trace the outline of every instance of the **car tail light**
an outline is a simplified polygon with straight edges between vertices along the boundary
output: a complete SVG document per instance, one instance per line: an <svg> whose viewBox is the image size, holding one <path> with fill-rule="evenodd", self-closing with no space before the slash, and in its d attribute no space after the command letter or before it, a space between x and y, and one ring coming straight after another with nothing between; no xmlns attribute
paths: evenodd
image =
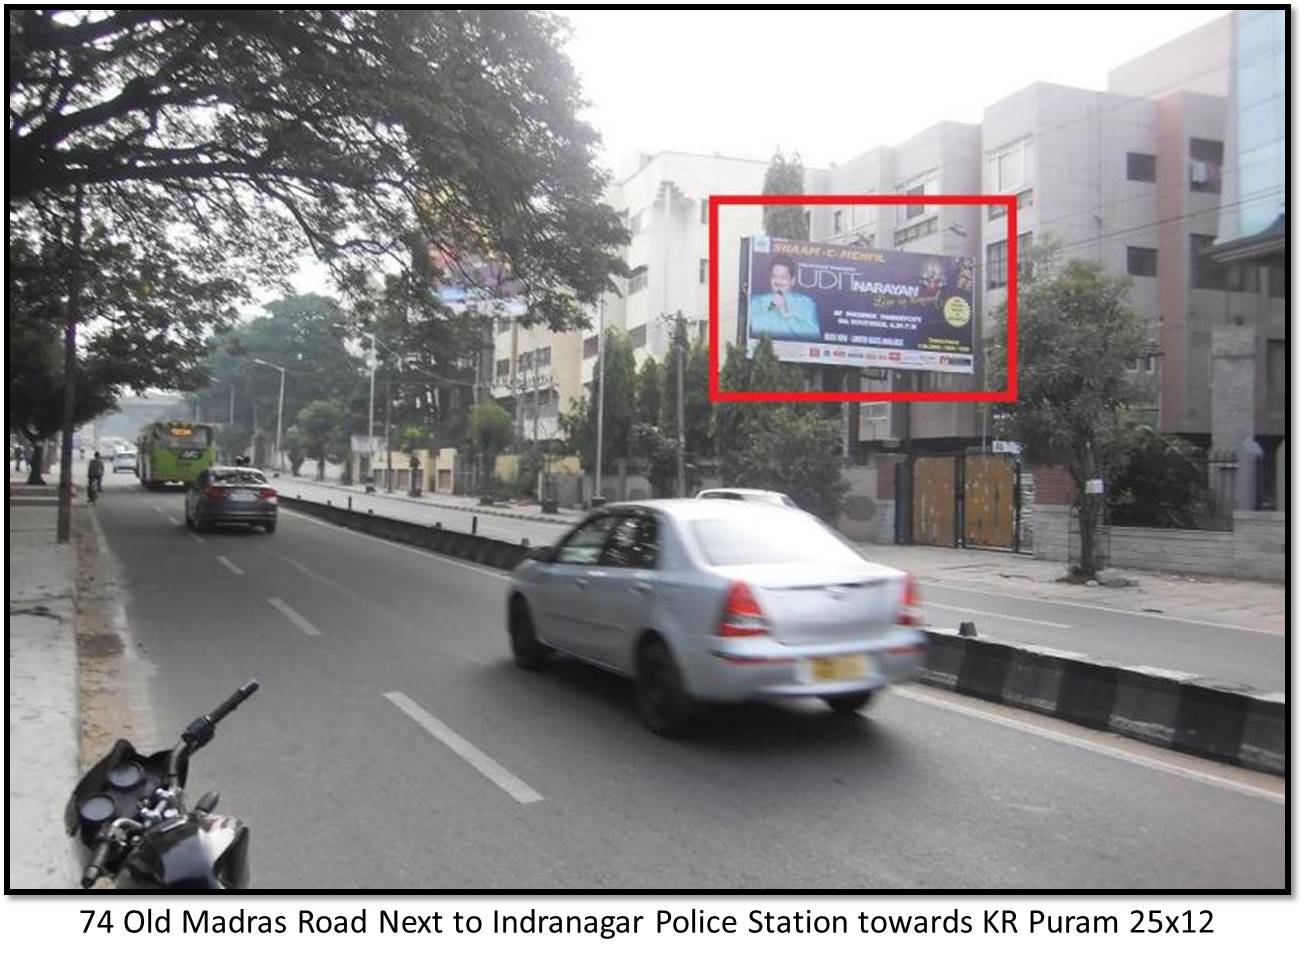
<svg viewBox="0 0 1304 963"><path fill-rule="evenodd" d="M724 637L742 637L766 634L769 630L768 622L746 583L738 581L732 584L727 593L717 635Z"/></svg>
<svg viewBox="0 0 1304 963"><path fill-rule="evenodd" d="M261 488L259 491L259 498L265 500L276 501L278 492L272 488Z"/></svg>
<svg viewBox="0 0 1304 963"><path fill-rule="evenodd" d="M915 576L908 574L903 582L901 604L897 620L898 624L905 625L916 625L921 624L921 616L918 610L921 601Z"/></svg>
<svg viewBox="0 0 1304 963"><path fill-rule="evenodd" d="M204 497L208 499L225 499L227 495L226 489L216 486L208 486L204 492Z"/></svg>

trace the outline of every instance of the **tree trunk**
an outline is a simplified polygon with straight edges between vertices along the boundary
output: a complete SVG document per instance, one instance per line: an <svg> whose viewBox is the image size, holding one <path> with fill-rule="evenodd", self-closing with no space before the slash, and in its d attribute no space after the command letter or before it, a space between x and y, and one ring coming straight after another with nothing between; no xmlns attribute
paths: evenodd
<svg viewBox="0 0 1304 963"><path fill-rule="evenodd" d="M44 469L43 460L44 451L43 440L30 443L30 448L28 485L46 485L43 477Z"/></svg>
<svg viewBox="0 0 1304 963"><path fill-rule="evenodd" d="M1081 500L1078 510L1078 517L1080 540L1080 551L1076 574L1087 579L1095 578L1099 570L1098 553L1096 545L1099 519L1098 504L1099 496L1087 494Z"/></svg>
<svg viewBox="0 0 1304 963"><path fill-rule="evenodd" d="M323 457L317 459L317 480L320 481L324 480L324 471L325 459Z"/></svg>

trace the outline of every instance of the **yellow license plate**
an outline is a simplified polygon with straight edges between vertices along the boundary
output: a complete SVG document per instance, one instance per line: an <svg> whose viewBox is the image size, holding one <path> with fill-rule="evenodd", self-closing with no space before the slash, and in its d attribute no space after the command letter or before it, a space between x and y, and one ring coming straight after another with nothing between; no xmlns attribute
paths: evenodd
<svg viewBox="0 0 1304 963"><path fill-rule="evenodd" d="M869 674L870 664L868 656L862 653L846 655L814 658L810 660L810 677L813 682L824 682L843 681L864 678Z"/></svg>

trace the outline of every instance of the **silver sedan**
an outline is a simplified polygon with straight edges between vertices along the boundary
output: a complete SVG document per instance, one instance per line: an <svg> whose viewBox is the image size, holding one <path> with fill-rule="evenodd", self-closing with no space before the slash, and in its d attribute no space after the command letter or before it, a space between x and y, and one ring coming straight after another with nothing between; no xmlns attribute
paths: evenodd
<svg viewBox="0 0 1304 963"><path fill-rule="evenodd" d="M555 650L634 679L639 713L652 731L671 735L690 721L699 702L737 702L758 698L819 696L836 712L849 713L863 709L877 689L912 676L925 657L925 640L917 625L915 581L906 573L868 561L847 541L810 514L763 503L722 499L675 499L617 504L590 514L554 546L538 548L514 572L508 594L508 624L514 658L523 668L539 668Z"/></svg>

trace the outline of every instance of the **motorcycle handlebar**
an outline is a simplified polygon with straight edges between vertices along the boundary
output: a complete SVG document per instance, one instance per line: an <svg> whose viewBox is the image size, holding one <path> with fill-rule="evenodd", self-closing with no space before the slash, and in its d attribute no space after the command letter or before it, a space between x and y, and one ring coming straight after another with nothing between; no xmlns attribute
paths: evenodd
<svg viewBox="0 0 1304 963"><path fill-rule="evenodd" d="M103 872L103 865L109 854L112 843L110 839L104 839L99 843L94 851L91 859L84 869L81 879L81 885L83 889L91 888Z"/></svg>
<svg viewBox="0 0 1304 963"><path fill-rule="evenodd" d="M254 678L242 686L208 716L210 723L215 725L228 715L244 701L258 690L260 684Z"/></svg>

